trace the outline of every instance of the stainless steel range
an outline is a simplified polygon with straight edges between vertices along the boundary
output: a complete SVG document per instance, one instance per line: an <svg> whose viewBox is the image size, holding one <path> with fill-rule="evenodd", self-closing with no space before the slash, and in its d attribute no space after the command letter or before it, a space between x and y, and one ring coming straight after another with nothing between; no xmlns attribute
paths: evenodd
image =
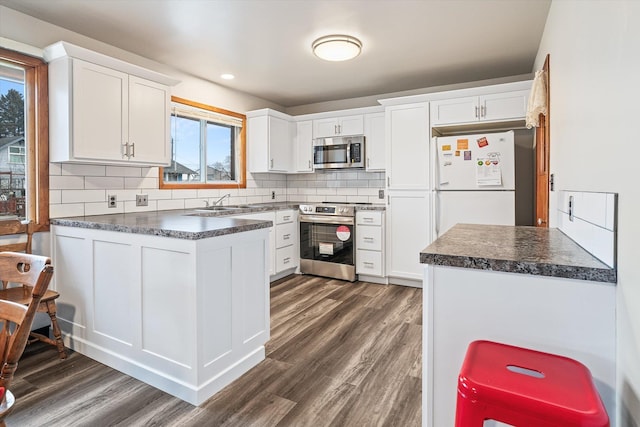
<svg viewBox="0 0 640 427"><path fill-rule="evenodd" d="M311 204L300 205L299 209L300 235L300 269L302 273L328 277L351 281L356 281L355 264L355 210L353 205L345 204L328 204L324 203L315 205Z"/></svg>

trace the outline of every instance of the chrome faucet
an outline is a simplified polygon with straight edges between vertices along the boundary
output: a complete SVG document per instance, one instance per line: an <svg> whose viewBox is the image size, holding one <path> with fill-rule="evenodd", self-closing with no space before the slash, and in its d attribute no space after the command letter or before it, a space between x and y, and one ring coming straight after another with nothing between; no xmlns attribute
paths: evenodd
<svg viewBox="0 0 640 427"><path fill-rule="evenodd" d="M220 204L221 204L224 199L230 197L231 195L229 192L221 197L213 203L213 206Z"/></svg>

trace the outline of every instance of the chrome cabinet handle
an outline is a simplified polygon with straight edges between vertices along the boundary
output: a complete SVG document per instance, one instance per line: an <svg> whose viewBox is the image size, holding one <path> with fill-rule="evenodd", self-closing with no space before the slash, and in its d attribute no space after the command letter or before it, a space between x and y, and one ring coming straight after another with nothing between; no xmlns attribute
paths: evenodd
<svg viewBox="0 0 640 427"><path fill-rule="evenodd" d="M367 168L371 167L370 166L370 158L367 158Z"/></svg>
<svg viewBox="0 0 640 427"><path fill-rule="evenodd" d="M363 220L363 222L373 222L373 218L371 217L364 217Z"/></svg>
<svg viewBox="0 0 640 427"><path fill-rule="evenodd" d="M374 267L374 263L368 262L363 262L363 265L367 267L372 268Z"/></svg>
<svg viewBox="0 0 640 427"><path fill-rule="evenodd" d="M363 237L363 240L371 242L375 241L374 240L374 238L370 237Z"/></svg>
<svg viewBox="0 0 640 427"><path fill-rule="evenodd" d="M287 257L283 259L283 264L286 264L290 262L290 257Z"/></svg>
<svg viewBox="0 0 640 427"><path fill-rule="evenodd" d="M274 158L270 159L270 168L273 168L274 163L274 159L272 159Z"/></svg>
<svg viewBox="0 0 640 427"><path fill-rule="evenodd" d="M311 166L311 162L309 159L308 164L308 168L311 169L312 165Z"/></svg>
<svg viewBox="0 0 640 427"><path fill-rule="evenodd" d="M130 144L131 148L131 153L130 157L135 157L135 143L132 143Z"/></svg>
<svg viewBox="0 0 640 427"><path fill-rule="evenodd" d="M485 106L481 106L480 109L480 113L481 117L486 117L486 108Z"/></svg>
<svg viewBox="0 0 640 427"><path fill-rule="evenodd" d="M479 118L478 111L478 106L475 106L475 118Z"/></svg>
<svg viewBox="0 0 640 427"><path fill-rule="evenodd" d="M287 234L283 235L283 240L289 240L290 238L290 234Z"/></svg>
<svg viewBox="0 0 640 427"><path fill-rule="evenodd" d="M283 220L286 221L290 220L291 216L283 216Z"/></svg>
<svg viewBox="0 0 640 427"><path fill-rule="evenodd" d="M121 145L121 154L122 158L125 158L127 155L128 157L128 144L126 143L122 144Z"/></svg>

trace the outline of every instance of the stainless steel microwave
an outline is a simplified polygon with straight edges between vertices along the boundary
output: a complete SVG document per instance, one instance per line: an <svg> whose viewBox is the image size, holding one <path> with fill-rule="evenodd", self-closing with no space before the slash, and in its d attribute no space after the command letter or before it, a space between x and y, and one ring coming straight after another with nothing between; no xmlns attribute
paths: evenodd
<svg viewBox="0 0 640 427"><path fill-rule="evenodd" d="M314 139L313 144L314 169L320 169L360 168L364 168L365 150L365 138L362 134L357 136L331 137Z"/></svg>

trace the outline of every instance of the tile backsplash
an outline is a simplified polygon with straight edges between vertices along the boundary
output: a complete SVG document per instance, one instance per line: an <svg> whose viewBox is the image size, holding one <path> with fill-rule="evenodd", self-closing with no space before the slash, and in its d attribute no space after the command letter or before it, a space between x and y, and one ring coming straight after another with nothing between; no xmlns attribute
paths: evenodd
<svg viewBox="0 0 640 427"><path fill-rule="evenodd" d="M347 170L323 171L307 174L248 174L247 187L243 189L170 190L158 189L158 167L137 167L82 164L50 163L50 218L120 213L193 208L204 206L207 200L210 204L227 193L232 195L223 203L228 204L265 203L273 201L271 192L275 192L275 201L313 202L328 201L385 203L384 199L378 199L379 190L384 189L384 172L371 172ZM148 206L137 207L135 201L136 194L148 194ZM116 195L116 208L109 208L107 202L109 195Z"/></svg>

